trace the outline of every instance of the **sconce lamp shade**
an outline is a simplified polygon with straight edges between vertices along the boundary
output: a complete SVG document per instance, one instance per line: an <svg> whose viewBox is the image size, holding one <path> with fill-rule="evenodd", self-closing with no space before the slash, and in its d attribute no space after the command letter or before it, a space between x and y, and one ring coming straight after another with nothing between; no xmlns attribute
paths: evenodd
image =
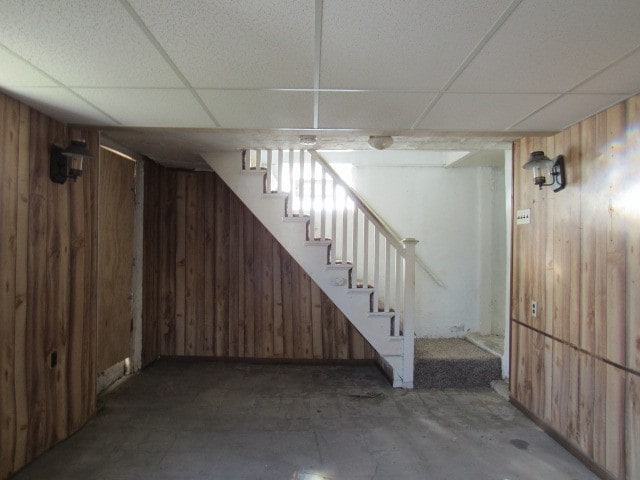
<svg viewBox="0 0 640 480"><path fill-rule="evenodd" d="M82 175L82 164L84 158L93 158L92 154L84 140L72 140L67 148L63 149L53 144L50 150L50 177L53 182L62 184L65 183L67 178L71 178L75 181L77 177Z"/></svg>
<svg viewBox="0 0 640 480"><path fill-rule="evenodd" d="M547 157L543 151L535 151L531 153L528 161L523 167L523 169L532 170L534 179L534 183L540 189L544 186L553 186L555 192L562 190L566 186L564 163L564 157L561 155L552 160ZM551 182L547 182L547 177L551 177Z"/></svg>

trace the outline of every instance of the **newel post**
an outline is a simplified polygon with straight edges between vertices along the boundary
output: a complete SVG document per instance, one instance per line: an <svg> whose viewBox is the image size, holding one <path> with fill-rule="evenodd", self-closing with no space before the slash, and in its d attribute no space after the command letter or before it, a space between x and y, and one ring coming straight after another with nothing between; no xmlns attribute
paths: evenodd
<svg viewBox="0 0 640 480"><path fill-rule="evenodd" d="M407 238L403 240L405 257L404 284L404 311L403 334L404 342L403 388L413 388L414 360L414 331L415 309L415 247L418 242L415 238Z"/></svg>

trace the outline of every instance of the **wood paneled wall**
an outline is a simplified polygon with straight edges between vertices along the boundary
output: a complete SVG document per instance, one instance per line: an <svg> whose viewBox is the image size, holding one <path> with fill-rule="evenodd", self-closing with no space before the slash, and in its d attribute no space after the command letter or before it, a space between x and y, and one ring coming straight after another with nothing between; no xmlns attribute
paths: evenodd
<svg viewBox="0 0 640 480"><path fill-rule="evenodd" d="M132 325L132 317L130 296L132 292L134 202L135 178L135 162L131 160L101 148L99 157L98 214L98 288L97 305L97 371L101 372L129 357Z"/></svg>
<svg viewBox="0 0 640 480"><path fill-rule="evenodd" d="M640 317L640 99L638 95L548 138L525 138L514 144L514 211L531 208L531 225L514 225L513 244L511 323L511 394L513 398L614 478L640 479ZM550 158L561 154L565 156L568 186L560 192L534 187L531 172L521 169L530 152L543 149ZM537 301L538 316L531 315L531 300Z"/></svg>
<svg viewBox="0 0 640 480"><path fill-rule="evenodd" d="M149 162L145 169L145 204L144 363L160 355L235 358L269 358L323 360L374 359L372 348L329 299L217 175L212 173L171 171Z"/></svg>
<svg viewBox="0 0 640 480"><path fill-rule="evenodd" d="M63 186L49 181L49 149L52 142L65 147L70 137L84 139L97 157L98 137L96 132L70 131L63 125L0 93L0 428L0 478L5 478L53 445L78 429L94 414L96 406L95 396L96 254L97 217L96 204L97 170L94 161L85 162L84 174L77 182L67 181ZM57 366L51 368L50 359L53 351L57 352Z"/></svg>

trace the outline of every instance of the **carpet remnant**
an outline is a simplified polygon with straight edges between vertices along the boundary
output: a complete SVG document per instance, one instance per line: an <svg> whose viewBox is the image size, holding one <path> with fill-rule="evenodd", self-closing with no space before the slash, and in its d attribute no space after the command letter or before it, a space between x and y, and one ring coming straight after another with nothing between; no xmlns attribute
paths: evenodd
<svg viewBox="0 0 640 480"><path fill-rule="evenodd" d="M463 339L451 338L447 339L417 339L415 350L414 383L415 388L455 388L488 387L492 381L501 378L501 359L485 351Z"/></svg>

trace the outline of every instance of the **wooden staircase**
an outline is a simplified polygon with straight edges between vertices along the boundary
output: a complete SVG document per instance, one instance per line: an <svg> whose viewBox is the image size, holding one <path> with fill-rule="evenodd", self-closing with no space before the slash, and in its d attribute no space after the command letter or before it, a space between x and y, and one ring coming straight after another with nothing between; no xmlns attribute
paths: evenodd
<svg viewBox="0 0 640 480"><path fill-rule="evenodd" d="M387 370L393 371L393 383L395 387L413 388L414 350L415 273L415 239L400 240L351 188L347 185L318 153L312 150L247 150L242 152L223 152L202 155L205 160L286 249L375 349Z"/></svg>

